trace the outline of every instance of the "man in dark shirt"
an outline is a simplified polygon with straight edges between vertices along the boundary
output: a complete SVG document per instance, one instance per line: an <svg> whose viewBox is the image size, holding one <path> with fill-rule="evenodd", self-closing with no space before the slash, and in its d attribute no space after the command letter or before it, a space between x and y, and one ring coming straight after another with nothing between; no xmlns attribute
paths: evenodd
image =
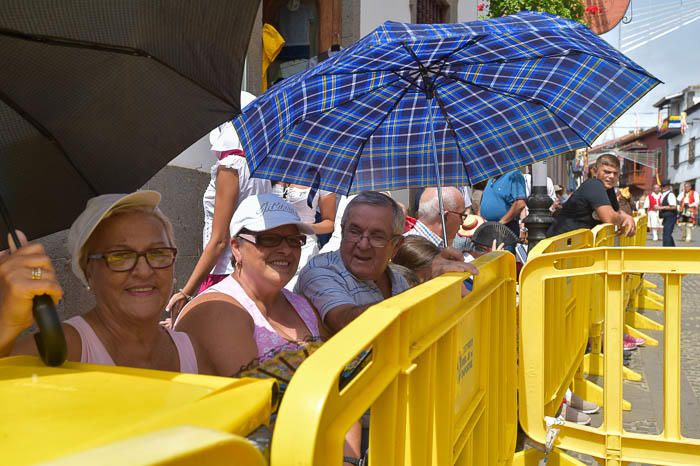
<svg viewBox="0 0 700 466"><path fill-rule="evenodd" d="M596 161L594 169L595 177L587 179L574 193L563 206L559 214L546 233L548 237L557 235L581 228L592 228L601 223L610 223L620 226L628 236L633 236L636 231L634 219L627 213L620 211L614 188L618 182L620 169L619 161L615 155L606 154L599 157Z"/></svg>

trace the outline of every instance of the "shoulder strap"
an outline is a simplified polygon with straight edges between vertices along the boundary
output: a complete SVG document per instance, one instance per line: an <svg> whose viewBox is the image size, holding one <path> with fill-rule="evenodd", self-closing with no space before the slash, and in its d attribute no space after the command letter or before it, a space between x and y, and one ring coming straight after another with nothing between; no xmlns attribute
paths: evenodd
<svg viewBox="0 0 700 466"><path fill-rule="evenodd" d="M178 332L165 328L176 347L180 364L180 372L198 374L198 367L196 355L189 335L183 332Z"/></svg>

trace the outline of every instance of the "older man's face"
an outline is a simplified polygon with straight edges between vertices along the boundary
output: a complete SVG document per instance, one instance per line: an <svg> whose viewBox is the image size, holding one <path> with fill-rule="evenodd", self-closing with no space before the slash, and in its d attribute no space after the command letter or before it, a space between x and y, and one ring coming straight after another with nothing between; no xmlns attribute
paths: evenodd
<svg viewBox="0 0 700 466"><path fill-rule="evenodd" d="M340 247L340 254L345 266L353 275L362 280L378 280L385 271L394 252L397 243L392 231L393 213L391 207L376 206L364 204L359 204L351 207L344 225Z"/></svg>

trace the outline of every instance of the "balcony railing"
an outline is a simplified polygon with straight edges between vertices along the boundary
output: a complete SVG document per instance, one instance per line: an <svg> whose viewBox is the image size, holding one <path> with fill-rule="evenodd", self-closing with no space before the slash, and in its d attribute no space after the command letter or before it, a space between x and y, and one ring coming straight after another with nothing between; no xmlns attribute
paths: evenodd
<svg viewBox="0 0 700 466"><path fill-rule="evenodd" d="M657 127L658 137L662 139L668 139L681 134L682 128L682 115L671 115L664 119L661 125Z"/></svg>

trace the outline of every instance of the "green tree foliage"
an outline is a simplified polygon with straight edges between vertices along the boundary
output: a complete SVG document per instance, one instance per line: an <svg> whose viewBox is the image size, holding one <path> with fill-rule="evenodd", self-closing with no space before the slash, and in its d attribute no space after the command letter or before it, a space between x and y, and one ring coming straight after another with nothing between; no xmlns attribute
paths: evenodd
<svg viewBox="0 0 700 466"><path fill-rule="evenodd" d="M582 0L491 0L486 2L489 8L490 17L498 17L513 14L523 10L539 11L551 13L566 18L581 22L583 22L585 7Z"/></svg>

